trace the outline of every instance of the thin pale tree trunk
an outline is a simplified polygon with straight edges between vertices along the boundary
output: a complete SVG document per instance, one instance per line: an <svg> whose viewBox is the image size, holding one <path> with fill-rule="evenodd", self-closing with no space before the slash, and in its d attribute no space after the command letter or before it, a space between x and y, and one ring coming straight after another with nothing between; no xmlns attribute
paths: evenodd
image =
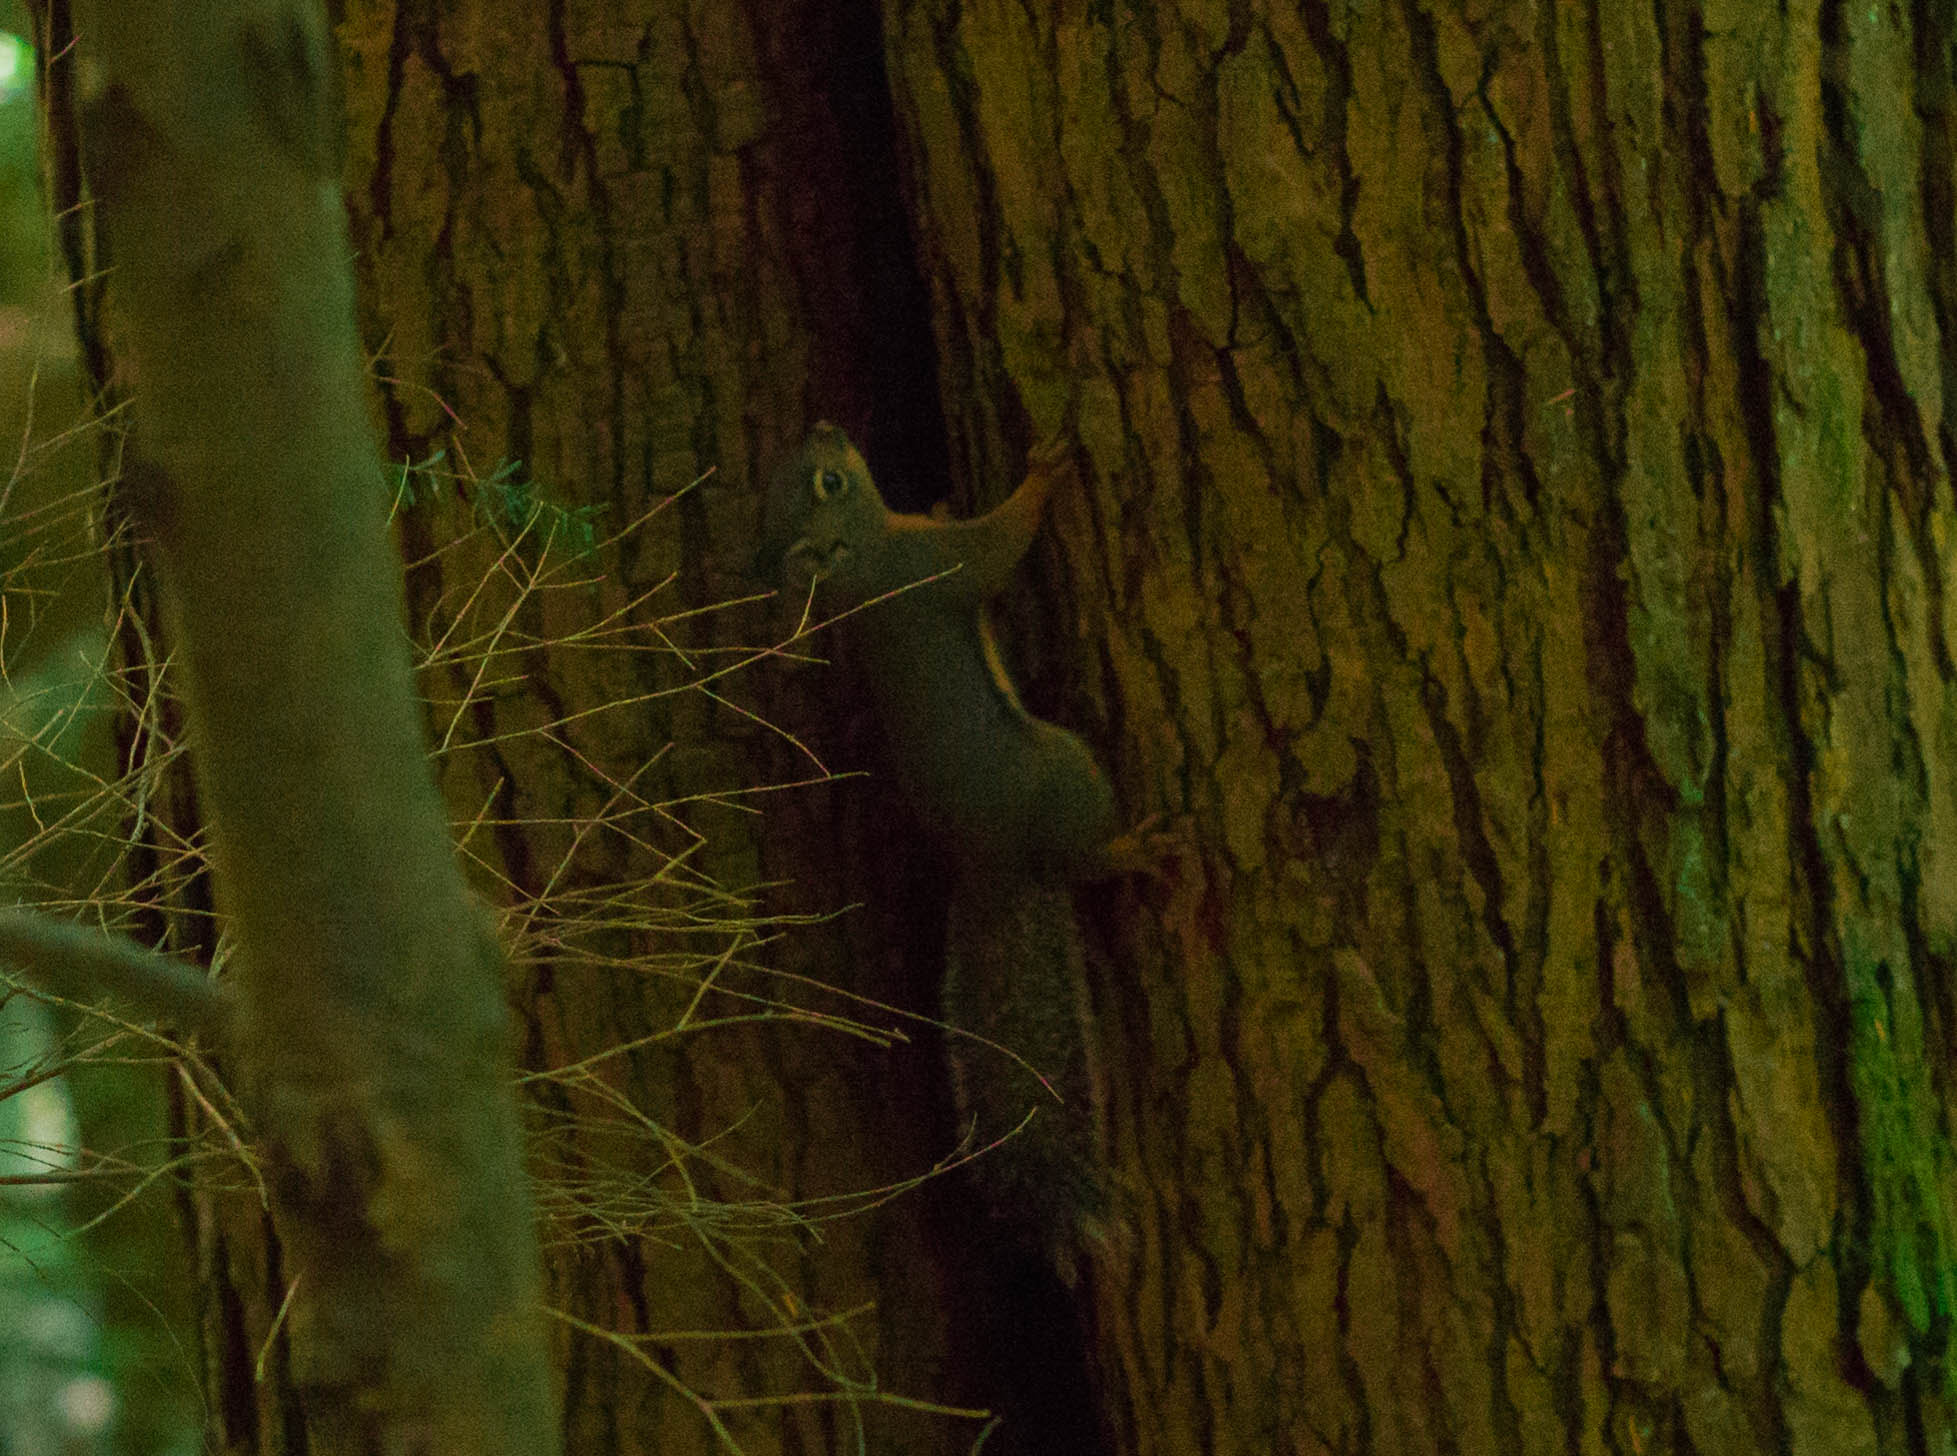
<svg viewBox="0 0 1957 1456"><path fill-rule="evenodd" d="M367 411L339 180L342 140L333 55L313 4L103 4L81 18L83 157L107 260L118 359L134 418L119 483L159 565L222 915L237 941L227 980L239 1009L223 1048L242 1088L282 1250L285 1316L312 1450L528 1453L556 1450L558 1432L545 1356L536 1245L509 1068L500 950L461 876L430 770L405 638L400 568L387 531L388 502Z"/></svg>

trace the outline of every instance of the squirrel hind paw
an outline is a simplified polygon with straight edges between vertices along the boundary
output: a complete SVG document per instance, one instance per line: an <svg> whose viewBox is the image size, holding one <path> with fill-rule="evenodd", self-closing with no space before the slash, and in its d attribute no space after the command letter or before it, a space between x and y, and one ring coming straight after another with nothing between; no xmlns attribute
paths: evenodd
<svg viewBox="0 0 1957 1456"><path fill-rule="evenodd" d="M1184 814L1169 820L1159 812L1148 815L1124 832L1107 841L1102 851L1103 862L1111 873L1119 875L1139 875L1165 883L1171 879L1170 864L1194 853L1194 825L1192 816Z"/></svg>
<svg viewBox="0 0 1957 1456"><path fill-rule="evenodd" d="M1105 1266L1132 1258L1137 1244L1137 1233L1127 1220L1111 1213L1080 1210L1075 1215L1069 1238L1052 1240L1044 1253L1050 1268L1070 1292L1078 1290L1085 1275L1096 1266Z"/></svg>

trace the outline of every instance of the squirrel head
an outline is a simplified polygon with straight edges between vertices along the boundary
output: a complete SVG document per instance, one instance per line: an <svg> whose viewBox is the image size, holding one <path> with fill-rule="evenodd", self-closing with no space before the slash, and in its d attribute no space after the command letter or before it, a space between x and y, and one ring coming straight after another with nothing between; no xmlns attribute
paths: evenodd
<svg viewBox="0 0 1957 1456"><path fill-rule="evenodd" d="M770 482L764 506L760 547L752 563L751 575L774 586L786 582L803 589L812 581L826 581L848 593L868 563L861 559L884 530L887 512L863 459L842 429L822 420L813 427L797 453L778 468Z"/></svg>

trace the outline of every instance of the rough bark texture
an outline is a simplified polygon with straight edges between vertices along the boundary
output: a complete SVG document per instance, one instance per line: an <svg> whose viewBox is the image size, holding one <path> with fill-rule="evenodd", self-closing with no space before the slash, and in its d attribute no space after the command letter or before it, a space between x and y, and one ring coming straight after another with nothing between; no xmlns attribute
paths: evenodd
<svg viewBox="0 0 1957 1456"><path fill-rule="evenodd" d="M809 753L755 724L756 683L721 683L743 706L675 688L779 630L758 611L649 628L646 621L743 593L763 470L816 413L836 417L913 472L943 472L928 362L929 337L906 250L878 250L903 224L894 192L869 185L849 159L890 144L871 12L771 6L759 25L725 5L564 9L503 2L458 10L355 2L336 8L349 129L345 180L371 377L390 455L404 470L397 526L409 559L409 630L429 654L422 676L444 789L515 961L529 1087L567 1447L582 1452L880 1449L968 1449L972 1417L907 1408L901 1397L961 1394L915 1199L850 1219L848 1194L917 1176L950 1149L942 1068L902 1015L760 973L751 947L769 912L826 912L869 898L886 907L768 950L767 964L925 1013L936 1007L891 944L931 936L893 897L919 878L917 855L886 855L866 884L839 845L883 841L890 796L819 789L771 798L771 877L798 882L764 893L755 821L734 795L772 779L820 779ZM197 1342L212 1437L239 1453L307 1449L282 1305L292 1266L252 1188L218 1178L181 1200L199 1271ZM107 390L119 365L100 316L101 282L77 150L73 26L63 0L41 12L59 237L78 292L80 349L91 381ZM198 833L201 805L174 774L138 820L132 881L168 886L143 922L151 938L212 953L207 881L176 858ZM771 710L827 755L859 735L817 728L840 680L812 670L785 676ZM122 555L117 583L132 699L149 703L148 586ZM201 1076L182 1081L174 1121L187 1141L227 1136L235 1109ZM181 725L162 697L121 745L130 765L169 755ZM574 510L590 507L602 541L581 557ZM694 1193L761 1203L741 1215L711 1214ZM760 1019L759 995L790 1004L785 1020Z"/></svg>
<svg viewBox="0 0 1957 1456"><path fill-rule="evenodd" d="M534 647L667 579L675 607L734 592L768 463L818 413L851 429L883 483L944 484L981 503L1005 493L1030 442L1071 421L1094 469L1087 489L1056 501L1041 609L1018 623L1029 703L1096 742L1131 814L1188 814L1187 848L1163 884L1108 892L1099 929L1120 972L1095 985L1126 1238L1088 1270L1107 1449L1127 1453L1933 1452L1957 1442L1950 1376L1957 843L1946 380L1957 381L1954 7L1321 4L889 0L880 19L947 418L938 425L904 251L867 5L347 5L348 176L364 314L392 455L487 477L508 459L566 503L610 503L618 526L713 464L713 479L601 556L593 590L525 600L482 694L452 658L427 680L480 749L443 764L488 882L521 910L551 886L654 908L575 945L533 935L522 968L529 1062L544 1069L673 1025L694 984L660 979L676 930L646 877L700 830L716 886L796 876L771 908L884 907L769 949L767 961L930 1011L932 882L882 790L846 784L772 802L766 865L742 816L697 794L808 772L807 763L710 697L650 697L627 714L572 715L685 677L676 659ZM714 1396L838 1389L837 1369L922 1398L998 1399L971 1368L1039 1338L945 1196L892 1209L716 1264L665 1212L637 1219L554 1205L550 1298ZM836 1192L915 1172L944 1150L949 1118L930 1046L889 1054L802 1027L745 1024L641 1048L583 1086L539 1085L553 1118L623 1099L752 1170L777 1198ZM237 1450L293 1448L280 1342L252 1381L284 1276L249 1210L203 1221L210 1390ZM564 1328L565 1438L579 1452L707 1449L708 1422L622 1348ZM483 563L449 546L464 513L421 505L402 517L423 637L454 627ZM842 768L868 764L837 672L784 672L766 705ZM848 1404L721 1412L748 1450L829 1451L856 1438ZM1024 1448L1092 1450L1078 1387L1027 1396L1058 1360L992 1370L1018 1391ZM637 1134L551 1124L538 1161L678 1182ZM830 1347L684 1337L717 1325L764 1329L873 1297L879 1310ZM870 1450L961 1450L971 1426L868 1408ZM623 784L671 813L594 836ZM757 639L759 626L708 619L688 646ZM738 953L719 984L781 994ZM723 1197L749 1186L693 1157L692 1176Z"/></svg>
<svg viewBox="0 0 1957 1456"><path fill-rule="evenodd" d="M1945 583L1953 508L1943 395L1957 359L1950 6L1065 4L924 0L886 7L892 85L907 132L956 450L974 479L1000 481L1016 433L1075 409L1097 480L1056 512L1078 637L1063 649L1131 807L1195 815L1195 872L1116 930L1124 967L1102 1007L1132 1251L1097 1271L1103 1368L1123 1452L1923 1452L1951 1443L1953 949L1957 951L1957 701Z"/></svg>
<svg viewBox="0 0 1957 1456"><path fill-rule="evenodd" d="M341 25L351 117L349 188L367 326L393 456L486 477L509 461L559 504L598 507L601 538L714 473L577 568L591 589L529 595L501 628L485 692L474 661L460 657L426 675L437 718L456 727L441 763L456 815L484 817L470 844L492 893L512 904L530 1066L554 1072L623 1042L638 1045L582 1074L532 1084L546 1197L548 1299L568 1315L637 1343L635 1351L565 1323L558 1343L567 1447L583 1453L718 1450L713 1423L686 1397L756 1402L716 1416L747 1451L845 1449L866 1429L871 1450L964 1448L973 1423L877 1406L871 1389L936 1399L945 1391L943 1321L917 1226L917 1202L843 1221L823 1199L914 1177L945 1151L913 1118L937 1068L914 1048L886 1051L799 1018L669 1034L676 1023L756 1014L755 996L901 1028L894 1016L762 973L762 963L926 1010L860 916L756 954L735 916L829 910L874 897L836 849L867 820L858 792L738 797L761 783L818 776L810 760L747 716L751 704L821 741L816 698L842 695L836 679L803 671L772 704L758 672L717 684L727 701L677 688L779 628L759 609L620 633L599 651L552 643L635 601L634 624L755 591L745 577L766 472L817 413L902 441L873 418L901 399L878 387L839 113L858 98L824 91L864 59L843 55L827 5L768 5L758 21L723 1L551 7L504 0L457 9L352 2ZM450 545L469 513L426 501L402 513L417 637L468 636L469 592L503 548ZM692 1193L771 1203L722 1224L710 1245ZM572 928L532 908L549 894L569 908L617 903L611 926ZM757 809L801 852L762 864ZM460 500L480 513L487 489L465 481ZM800 882L764 894L762 877Z"/></svg>

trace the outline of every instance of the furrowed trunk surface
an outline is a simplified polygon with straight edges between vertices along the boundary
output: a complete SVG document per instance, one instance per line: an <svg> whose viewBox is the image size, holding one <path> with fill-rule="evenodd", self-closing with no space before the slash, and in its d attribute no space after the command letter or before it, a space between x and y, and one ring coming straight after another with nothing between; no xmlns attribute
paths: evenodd
<svg viewBox="0 0 1957 1456"><path fill-rule="evenodd" d="M978 1421L874 1401L865 1388L1005 1413L987 1453L1917 1453L1957 1444L1950 1383L1957 698L1945 580L1954 514L1943 392L1957 362L1951 3L1908 7L1009 3L347 4L338 26L350 119L347 183L364 331L389 452L469 481L401 513L416 639L490 642L489 669L450 651L425 669L444 785L515 949L533 1119L551 1303L576 1320L555 1327L568 1450L642 1452L747 1451L969 1451ZM1086 478L1061 493L1003 614L1027 703L1089 739L1131 824L1158 813L1177 843L1159 873L1084 896L1120 1235L1089 1255L1077 1296L1009 1268L952 1183L807 1231L753 1213L718 1255L686 1227L684 1195L813 1199L919 1174L957 1139L935 1037L910 1021L761 974L785 969L932 1015L944 880L887 786L845 650L681 694L669 690L770 630L761 608L669 626L690 655L577 650L562 639L671 579L640 617L709 605L740 590L767 470L820 414L849 429L898 509L1003 499L1037 441L1068 432ZM504 545L470 521L506 460L557 502L604 507L602 538L713 467L713 476L592 558L589 589L532 596L484 625L465 603ZM277 1250L238 1208L206 1223L207 1341L237 1451L293 1450L284 1387L243 1380L278 1307ZM897 1048L779 1018L668 1035L569 1075L602 1047L667 1033L702 993L675 944L725 955L697 1017L733 1016L762 994L910 1037ZM758 948L729 927L728 889L763 914L868 907ZM554 938L535 905L564 891L623 907L607 930ZM803 752L876 777L740 800L741 787L819 776Z"/></svg>
<svg viewBox="0 0 1957 1456"><path fill-rule="evenodd" d="M1946 590L1953 508L1944 392L1953 377L1952 7L931 3L885 7L891 76L910 151L954 447L973 475L995 477L1001 420L1076 411L1095 481L1058 511L1062 648L1129 805L1195 815L1200 869L1149 916L1122 919L1104 1056L1135 1242L1097 1281L1101 1358L1121 1452L1921 1452L1950 1444L1952 935L1957 934L1957 724Z"/></svg>

